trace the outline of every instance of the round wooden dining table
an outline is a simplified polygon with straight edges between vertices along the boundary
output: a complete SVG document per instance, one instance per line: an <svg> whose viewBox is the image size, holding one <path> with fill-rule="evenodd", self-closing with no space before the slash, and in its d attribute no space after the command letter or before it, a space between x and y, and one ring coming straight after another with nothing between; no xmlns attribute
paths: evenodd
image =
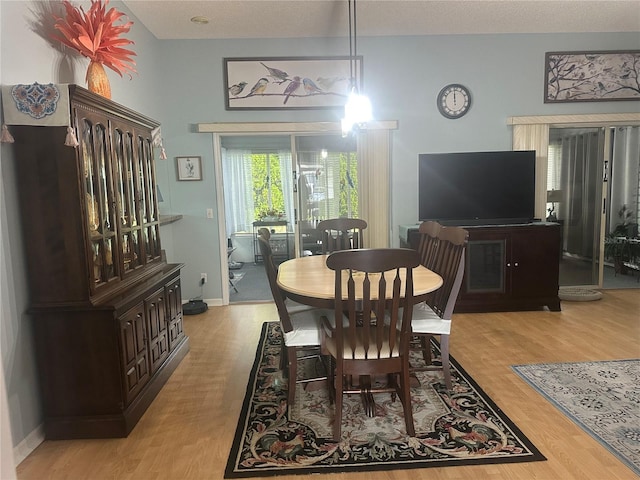
<svg viewBox="0 0 640 480"><path fill-rule="evenodd" d="M315 255L291 259L279 264L277 282L281 289L285 291L287 296L293 300L304 304L322 308L334 309L335 285L335 272L327 267L326 263L327 255ZM423 266L419 265L413 269L414 299L416 304L424 300L427 294L439 288L443 281L439 275ZM392 289L392 282L388 282L388 289ZM343 294L346 299L346 290Z"/></svg>

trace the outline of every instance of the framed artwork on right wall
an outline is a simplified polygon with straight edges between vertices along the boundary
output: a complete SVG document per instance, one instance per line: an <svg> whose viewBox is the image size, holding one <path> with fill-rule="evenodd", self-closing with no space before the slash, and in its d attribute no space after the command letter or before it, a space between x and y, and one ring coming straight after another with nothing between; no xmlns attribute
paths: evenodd
<svg viewBox="0 0 640 480"><path fill-rule="evenodd" d="M638 83L640 76L640 50L630 50L628 51L593 51L571 52L547 52L545 56L545 84L544 103L607 101L619 101L640 100L640 87Z"/></svg>

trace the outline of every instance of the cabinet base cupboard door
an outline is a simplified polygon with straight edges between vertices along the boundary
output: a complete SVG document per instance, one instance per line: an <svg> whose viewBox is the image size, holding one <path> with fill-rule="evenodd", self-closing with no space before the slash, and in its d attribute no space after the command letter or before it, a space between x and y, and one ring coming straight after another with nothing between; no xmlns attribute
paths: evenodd
<svg viewBox="0 0 640 480"><path fill-rule="evenodd" d="M559 282L560 225L553 223L535 223L522 225L466 227L469 232L469 241L467 250L465 274L455 310L459 312L515 311L536 309L545 307L552 311L560 311L560 301L558 296Z"/></svg>
<svg viewBox="0 0 640 480"><path fill-rule="evenodd" d="M69 89L69 105L57 107L67 109L80 146L76 148L65 146L66 127L16 126L11 129L16 143L10 145L15 159L30 300L29 313L33 318L45 421L45 434L48 439L117 437L127 436L189 349L189 340L182 329L182 305L180 295L180 264L167 264L161 249L152 130L160 126L156 121L75 85L58 87Z"/></svg>
<svg viewBox="0 0 640 480"><path fill-rule="evenodd" d="M120 341L123 367L125 392L127 403L131 401L148 381L150 376L150 370L149 353L147 345L147 341L145 315L144 309L139 307L143 305L139 305L120 317L121 336Z"/></svg>

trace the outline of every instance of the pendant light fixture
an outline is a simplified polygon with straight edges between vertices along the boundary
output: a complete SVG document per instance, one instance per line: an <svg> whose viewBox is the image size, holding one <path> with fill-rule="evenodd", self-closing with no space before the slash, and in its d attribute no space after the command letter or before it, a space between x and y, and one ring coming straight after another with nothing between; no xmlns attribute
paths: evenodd
<svg viewBox="0 0 640 480"><path fill-rule="evenodd" d="M349 56L350 78L350 87L349 96L345 108L345 115L341 122L342 132L343 137L348 136L353 130L361 127L368 121L372 119L372 107L369 99L359 91L355 74L357 67L357 15L356 0L348 0L348 4L349 12L348 16L349 22Z"/></svg>

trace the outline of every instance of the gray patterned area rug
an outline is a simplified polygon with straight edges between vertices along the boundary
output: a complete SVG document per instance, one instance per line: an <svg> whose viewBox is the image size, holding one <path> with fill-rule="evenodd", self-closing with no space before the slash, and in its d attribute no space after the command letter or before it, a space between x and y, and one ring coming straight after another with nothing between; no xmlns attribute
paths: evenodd
<svg viewBox="0 0 640 480"><path fill-rule="evenodd" d="M343 436L340 442L331 441L333 410L324 381L305 390L298 382L295 403L291 409L287 404L287 383L279 369L282 335L277 321L264 324L239 421L225 472L225 478L342 472L386 470L500 463L542 461L546 459L526 437L460 366L452 359L452 392L446 390L441 372L419 372L416 377L420 385L414 385L411 392L416 437L407 437L401 401L392 401L389 394L375 395L375 417L367 417L358 396L347 396L343 408ZM435 363L441 361L438 344L432 340L432 357Z"/></svg>
<svg viewBox="0 0 640 480"><path fill-rule="evenodd" d="M522 378L578 425L597 440L637 474L640 475L640 359L635 359L624 360L520 365L512 367Z"/></svg>

